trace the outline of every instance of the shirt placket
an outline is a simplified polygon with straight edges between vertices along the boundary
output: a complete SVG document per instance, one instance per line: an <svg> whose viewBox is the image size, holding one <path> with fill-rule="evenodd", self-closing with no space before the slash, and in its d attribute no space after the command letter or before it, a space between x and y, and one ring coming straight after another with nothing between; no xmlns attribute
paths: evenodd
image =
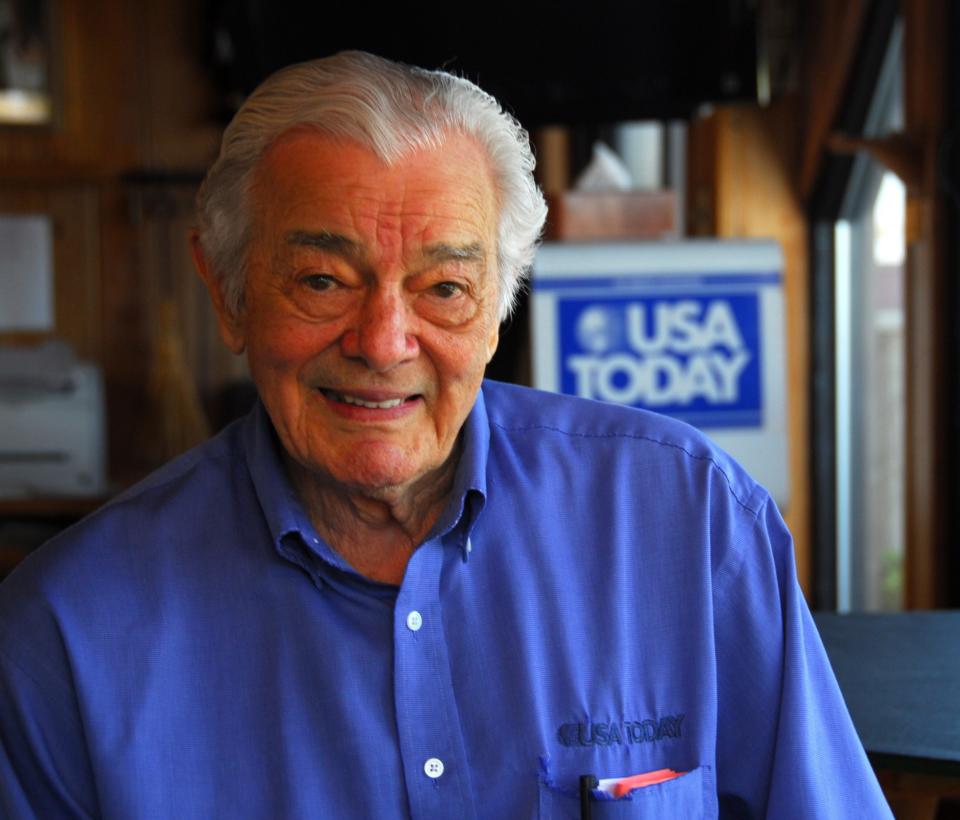
<svg viewBox="0 0 960 820"><path fill-rule="evenodd" d="M443 545L438 537L422 545L411 557L396 603L394 614L394 643L395 647L394 688L398 732L411 815L416 820L456 815L465 820L475 817L471 785L453 687L439 601L439 582L443 559Z"/></svg>

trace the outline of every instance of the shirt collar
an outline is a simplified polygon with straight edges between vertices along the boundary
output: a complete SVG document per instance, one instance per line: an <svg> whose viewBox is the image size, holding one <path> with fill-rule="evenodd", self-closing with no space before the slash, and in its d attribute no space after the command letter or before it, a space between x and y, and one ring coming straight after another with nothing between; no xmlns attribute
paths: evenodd
<svg viewBox="0 0 960 820"><path fill-rule="evenodd" d="M285 537L293 533L299 534L306 545L333 566L346 571L352 569L336 551L319 538L287 476L282 461L279 441L263 404L259 400L244 422L243 441L248 466L255 490L275 546L285 554L282 545ZM463 427L460 458L449 503L428 537L454 538L466 562L472 547L470 533L485 504L486 494L486 472L490 433L483 395L481 390Z"/></svg>
<svg viewBox="0 0 960 820"><path fill-rule="evenodd" d="M300 563L286 546L286 538L293 534L298 535L304 544L330 564L344 571L353 571L348 563L318 536L287 476L281 457L281 445L268 415L259 399L245 421L244 440L247 461L253 484L275 547L284 557Z"/></svg>
<svg viewBox="0 0 960 820"><path fill-rule="evenodd" d="M461 442L461 453L449 502L430 535L453 536L462 553L463 561L467 560L472 549L471 532L485 504L487 491L486 486L487 461L489 449L490 431L482 389L478 394L475 403L464 424Z"/></svg>

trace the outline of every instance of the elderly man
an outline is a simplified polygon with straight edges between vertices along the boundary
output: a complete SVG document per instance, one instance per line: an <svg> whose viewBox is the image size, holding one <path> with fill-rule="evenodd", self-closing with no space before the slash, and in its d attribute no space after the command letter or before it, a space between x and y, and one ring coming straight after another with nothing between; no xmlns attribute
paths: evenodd
<svg viewBox="0 0 960 820"><path fill-rule="evenodd" d="M12 818L575 818L583 807L597 818L866 818L890 816L846 712L796 582L789 536L766 492L695 430L656 415L481 381L545 220L526 136L489 96L462 79L351 52L286 69L260 87L237 114L199 196L200 225L192 247L228 346L247 355L261 401L249 416L142 482L33 555L0 589L0 815ZM590 785L635 776L621 797Z"/></svg>

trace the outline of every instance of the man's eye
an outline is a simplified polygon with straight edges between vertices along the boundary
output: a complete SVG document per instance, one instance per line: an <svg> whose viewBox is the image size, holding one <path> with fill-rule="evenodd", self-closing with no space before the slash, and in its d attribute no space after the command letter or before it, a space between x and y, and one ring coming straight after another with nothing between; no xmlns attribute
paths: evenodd
<svg viewBox="0 0 960 820"><path fill-rule="evenodd" d="M440 282L432 287L434 294L444 299L450 299L463 293L463 287L457 283L453 282Z"/></svg>
<svg viewBox="0 0 960 820"><path fill-rule="evenodd" d="M301 283L313 290L319 292L329 291L335 288L339 283L333 276L326 274L310 274L301 278Z"/></svg>

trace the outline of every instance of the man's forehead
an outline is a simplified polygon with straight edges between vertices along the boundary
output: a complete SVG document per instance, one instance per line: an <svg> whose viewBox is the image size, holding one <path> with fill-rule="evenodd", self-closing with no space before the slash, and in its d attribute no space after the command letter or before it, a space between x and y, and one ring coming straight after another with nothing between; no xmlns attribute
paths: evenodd
<svg viewBox="0 0 960 820"><path fill-rule="evenodd" d="M355 142L336 139L314 131L292 132L274 144L262 160L254 189L254 205L260 217L282 232L285 245L330 251L349 256L376 237L413 239L427 255L449 259L471 260L490 253L489 244L495 240L497 199L485 154L473 140L454 134L440 146L411 153L392 163L386 163L369 149Z"/></svg>
<svg viewBox="0 0 960 820"><path fill-rule="evenodd" d="M458 131L449 131L419 146L412 145L394 156L386 157L370 145L354 139L328 133L310 125L300 125L287 130L271 141L262 153L257 165L257 171L276 168L278 164L302 166L312 161L322 165L331 176L338 174L346 177L359 170L357 159L363 157L362 169L388 175L409 170L457 169L464 177L474 179L477 183L496 188L491 162L485 148L474 136Z"/></svg>

